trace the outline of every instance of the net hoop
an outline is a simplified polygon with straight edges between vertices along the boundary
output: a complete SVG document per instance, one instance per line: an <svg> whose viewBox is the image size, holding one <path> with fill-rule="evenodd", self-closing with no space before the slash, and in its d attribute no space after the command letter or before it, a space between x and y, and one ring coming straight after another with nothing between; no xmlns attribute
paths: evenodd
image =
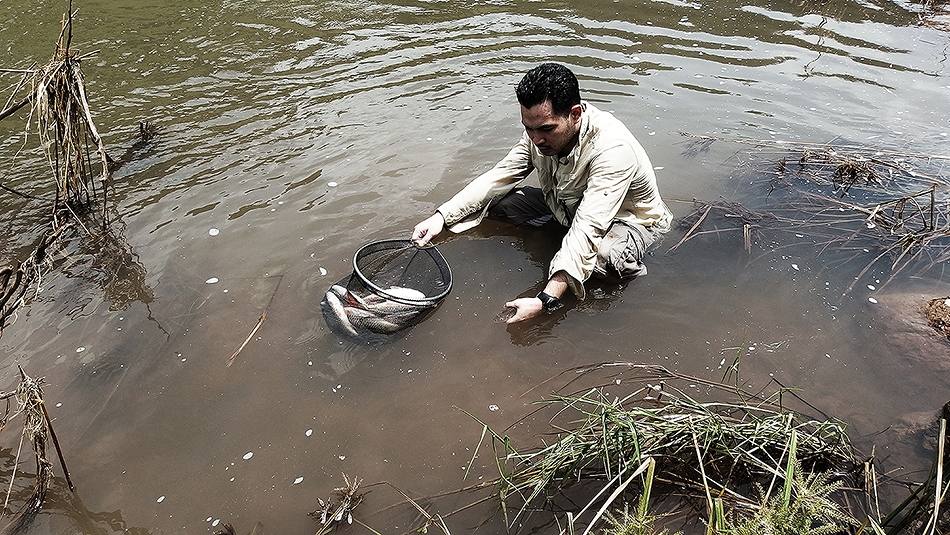
<svg viewBox="0 0 950 535"><path fill-rule="evenodd" d="M453 279L450 267L442 254L435 246L417 247L417 253L428 255L436 265L442 278L446 283L445 290L434 296L428 296L424 299L412 299L394 295L377 285L364 274L360 268L361 260L367 256L382 250L403 248L416 246L409 240L399 239L390 239L368 243L355 252L353 259L353 274L368 288L373 292L386 299L408 305L424 307L431 307L436 305L444 299L450 292L453 284Z"/></svg>

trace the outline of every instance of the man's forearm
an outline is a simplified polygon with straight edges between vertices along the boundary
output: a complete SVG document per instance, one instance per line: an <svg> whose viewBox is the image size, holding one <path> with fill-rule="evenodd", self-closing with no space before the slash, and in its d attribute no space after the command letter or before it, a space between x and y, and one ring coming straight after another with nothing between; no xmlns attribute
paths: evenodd
<svg viewBox="0 0 950 535"><path fill-rule="evenodd" d="M570 276L564 271L558 271L549 279L543 291L547 294L560 299L568 292Z"/></svg>

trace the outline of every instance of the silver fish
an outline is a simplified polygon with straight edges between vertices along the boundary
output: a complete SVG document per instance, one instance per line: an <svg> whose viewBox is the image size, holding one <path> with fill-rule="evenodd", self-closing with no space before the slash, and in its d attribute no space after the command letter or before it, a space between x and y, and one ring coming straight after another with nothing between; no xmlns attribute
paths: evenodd
<svg viewBox="0 0 950 535"><path fill-rule="evenodd" d="M396 286L392 286L385 292L398 298L412 300L422 300L426 298L425 294L415 289Z"/></svg>
<svg viewBox="0 0 950 535"><path fill-rule="evenodd" d="M331 327L336 327L340 330L354 337L359 336L350 320L346 309L338 296L332 291L327 291L324 302L329 310L324 309L324 315Z"/></svg>

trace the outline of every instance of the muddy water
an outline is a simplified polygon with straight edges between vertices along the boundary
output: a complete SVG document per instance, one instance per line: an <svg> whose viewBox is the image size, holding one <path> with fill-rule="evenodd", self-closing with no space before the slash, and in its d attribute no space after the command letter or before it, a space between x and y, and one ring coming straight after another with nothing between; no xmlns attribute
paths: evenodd
<svg viewBox="0 0 950 535"><path fill-rule="evenodd" d="M579 76L584 97L623 119L652 156L664 195L679 216L691 208L673 200L748 195L732 177L734 148L720 143L690 158L679 132L817 141L840 138L945 154L950 144L948 34L916 26L915 5L874 0L803 6L796 2L545 2L444 3L300 2L276 3L82 2L73 46L98 53L84 62L93 106L113 152L129 161L117 174L114 198L123 219L117 253L106 259L80 249L44 281L43 290L1 339L0 385L13 385L17 363L48 379L47 397L80 492L67 498L62 481L31 533L205 533L220 518L246 532L257 521L270 533L308 533L314 523L304 514L348 473L427 494L457 488L481 428L457 410L462 408L502 428L526 413L537 396L523 391L569 366L623 358L719 378L722 358L741 353L746 377L762 385L771 374L801 388L809 400L849 423L859 438L947 401L950 382L939 363L895 353L879 341L883 326L866 289L841 298L850 278L825 269L810 248L784 250L752 263L734 239L693 240L674 255L661 254L680 237L675 231L649 261L650 275L624 289L602 288L566 314L510 329L491 321L505 300L535 288L558 244L555 238L491 223L441 245L455 273L455 289L441 310L404 337L375 349L344 344L327 332L317 302L329 283L349 273L351 253L363 242L406 234L413 224L504 153L521 132L513 88L524 71L546 58L568 63ZM1 66L20 67L46 59L59 28L61 5L10 0L0 3ZM43 218L42 209L2 194L3 253L20 251ZM26 188L43 172L43 161L27 150L3 181ZM881 446L909 467L922 466L926 452L885 435ZM5 170L18 144L19 122L0 124L0 150ZM273 294L266 322L229 369L225 361L250 332ZM145 146L132 145L141 118L161 125L158 139ZM385 533L405 524L405 515L384 512L367 520ZM8 471L16 448L16 432L8 430L0 442ZM380 489L369 496L368 512L393 501L395 496ZM483 456L472 477L491 476L493 463ZM487 512L482 510L454 528L463 532ZM526 429L514 431L522 443L535 443ZM916 279L907 283L932 288L940 282ZM502 533L496 522L482 532Z"/></svg>

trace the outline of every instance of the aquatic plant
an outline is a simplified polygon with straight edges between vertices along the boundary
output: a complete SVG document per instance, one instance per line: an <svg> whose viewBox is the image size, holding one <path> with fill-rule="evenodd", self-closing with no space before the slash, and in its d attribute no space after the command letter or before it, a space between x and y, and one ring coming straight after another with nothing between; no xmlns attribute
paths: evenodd
<svg viewBox="0 0 950 535"><path fill-rule="evenodd" d="M556 440L543 447L517 450L510 439L487 428L498 457L497 495L509 528L538 507L551 506L577 483L604 485L595 499L641 470L645 460L655 461L662 469L655 478L665 489L682 497L706 500L711 513L717 501L727 507L753 509L760 504L742 493L756 482L782 480L788 476L779 468L795 436L797 457L808 470L845 475L857 464L843 425L835 420L807 418L783 405L784 388L768 396L744 391L737 387L671 372L663 367L630 363L611 363L575 369L580 376L599 370L615 370L612 380L636 384L631 393L621 396L610 394L621 383L610 383L571 394L556 394L542 403L541 409L555 412L551 420ZM731 396L728 401L701 401L677 383L685 380L699 390ZM509 514L508 507L519 502L516 512Z"/></svg>

